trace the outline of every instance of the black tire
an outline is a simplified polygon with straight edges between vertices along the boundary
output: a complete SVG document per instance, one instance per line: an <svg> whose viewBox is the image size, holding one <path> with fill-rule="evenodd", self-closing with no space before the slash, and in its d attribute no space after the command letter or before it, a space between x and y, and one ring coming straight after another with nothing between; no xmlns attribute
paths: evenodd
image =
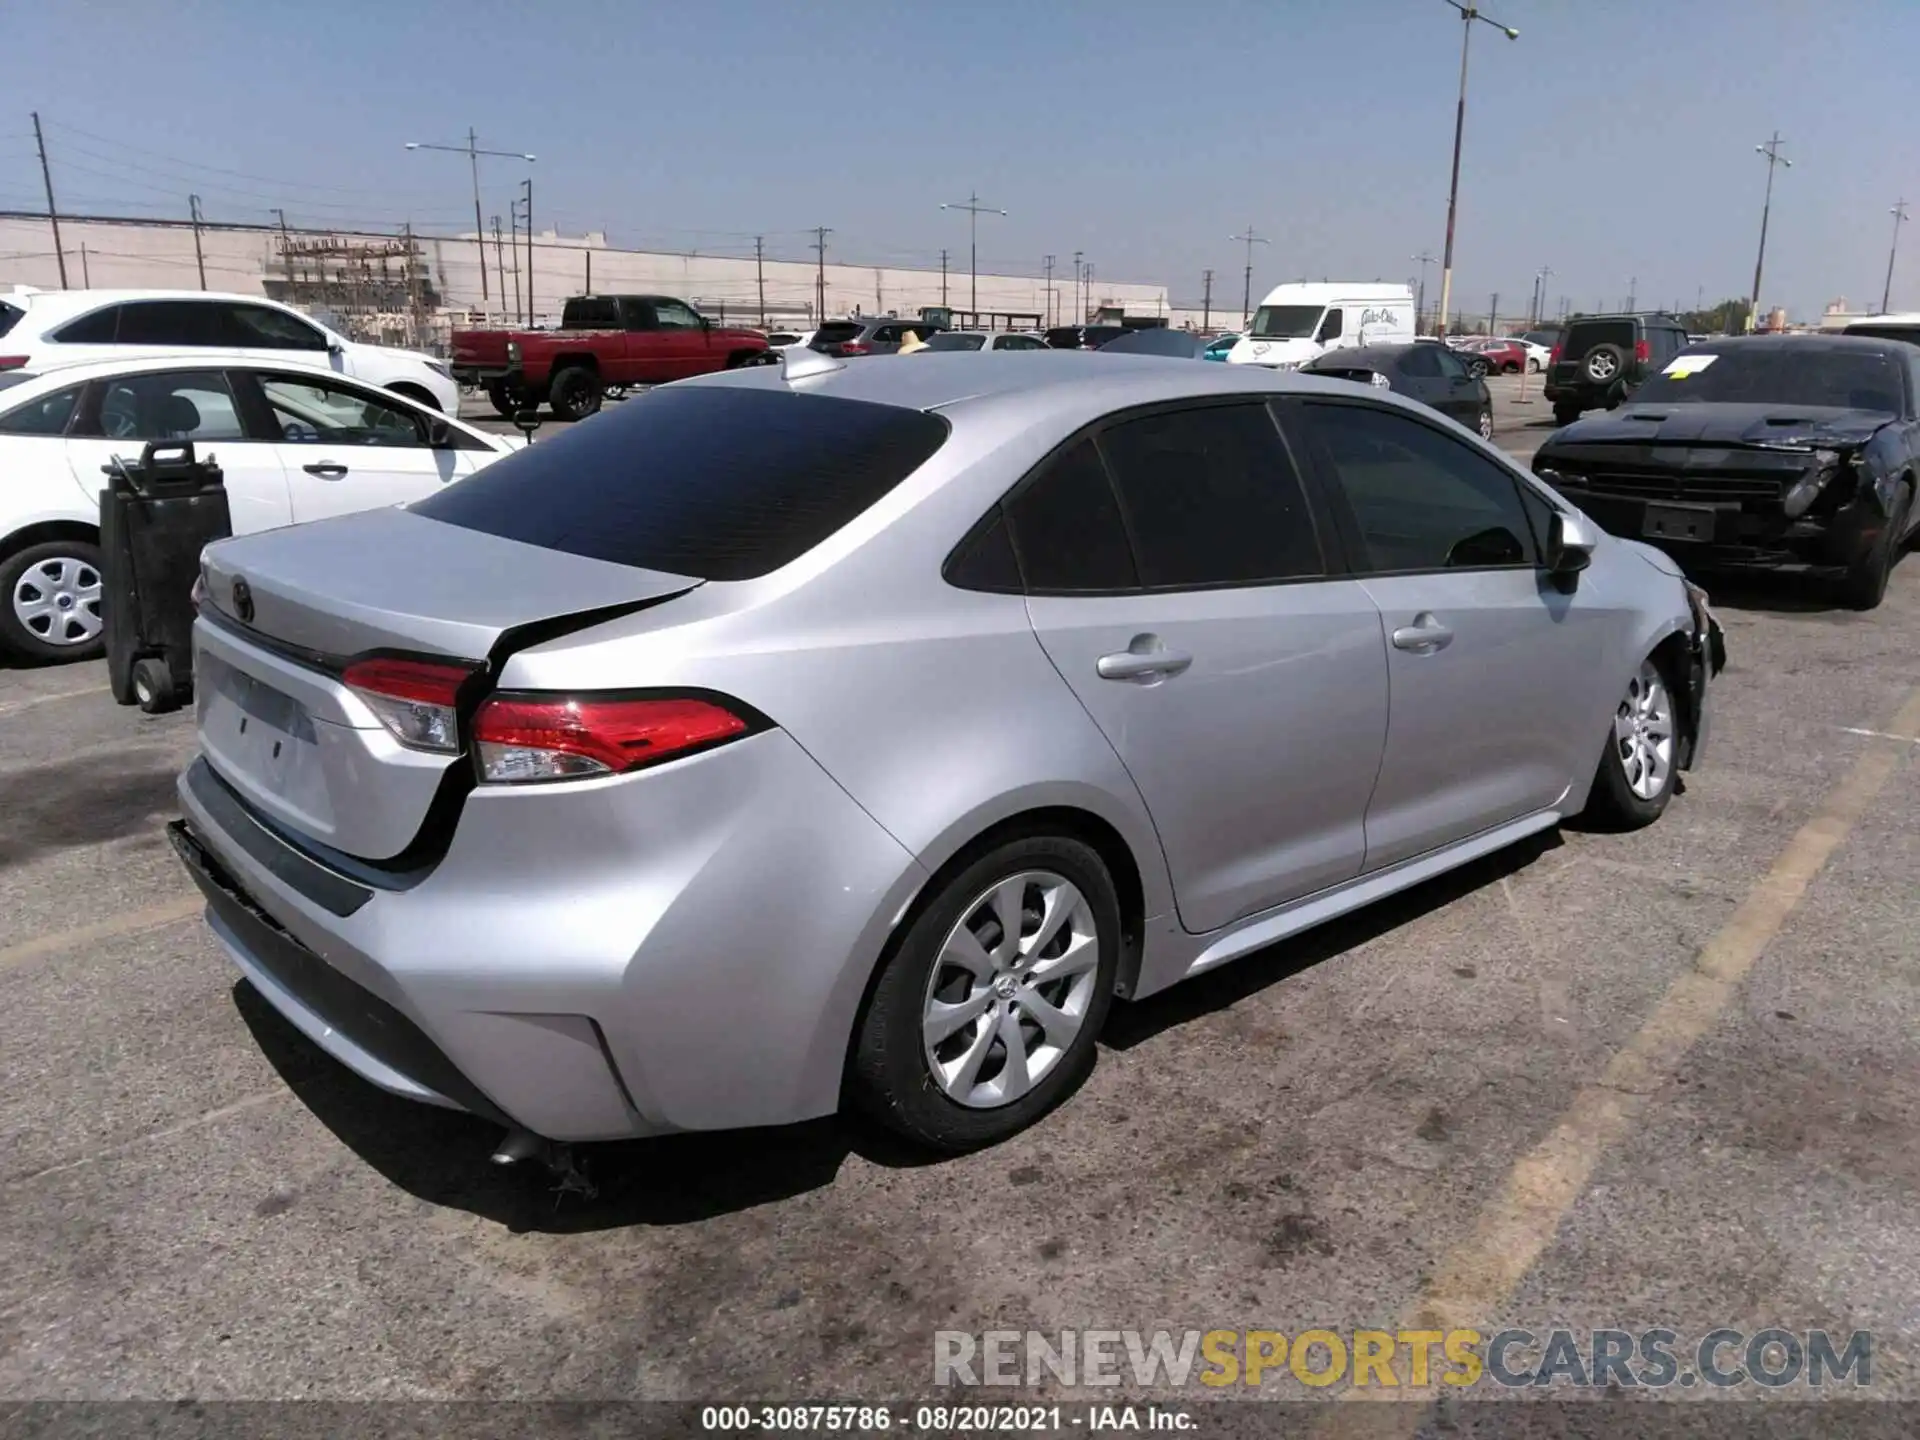
<svg viewBox="0 0 1920 1440"><path fill-rule="evenodd" d="M855 1031L848 1075L848 1098L882 1124L924 1147L959 1154L1002 1141L1033 1123L1080 1084L1094 1063L1097 1038L1111 1005L1121 946L1121 916L1114 884L1098 853L1077 839L1045 834L1020 837L997 844L951 871L902 934L885 961ZM1079 1030L1034 1086L1012 1103L991 1107L962 1105L936 1084L923 1042L925 1008L944 944L962 921L984 913L987 898L1000 882L1028 871L1047 871L1070 882L1087 902L1097 953ZM1000 1041L992 1040L978 1072L989 1083L998 1072L992 1068ZM1030 891L1023 933L1032 934L1039 916ZM965 972L947 965L941 972L965 982ZM1023 1035L1031 1022L1010 1010ZM952 1037L963 1046L968 1042L967 1026ZM981 1017L991 1025L995 1009Z"/></svg>
<svg viewBox="0 0 1920 1440"><path fill-rule="evenodd" d="M1490 406L1482 409L1477 419L1477 432L1483 440L1492 443L1494 434L1493 412Z"/></svg>
<svg viewBox="0 0 1920 1440"><path fill-rule="evenodd" d="M179 701L175 691L171 668L164 660L149 656L136 662L132 671L132 685L134 697L142 711L149 714L167 713L178 708Z"/></svg>
<svg viewBox="0 0 1920 1440"><path fill-rule="evenodd" d="M1621 347L1610 344L1600 344L1594 346L1580 361L1581 374L1586 380L1595 385L1612 386L1625 374L1628 362L1627 354Z"/></svg>
<svg viewBox="0 0 1920 1440"><path fill-rule="evenodd" d="M88 641L66 644L51 639L51 626L46 637L20 619L15 610L16 591L28 572L56 559L82 566L98 584L103 575L101 551L96 543L62 539L30 545L0 561L0 649L36 663L93 660L105 653L104 629Z"/></svg>
<svg viewBox="0 0 1920 1440"><path fill-rule="evenodd" d="M1527 363L1527 369L1529 373L1540 373L1543 367L1541 362L1536 358L1530 357Z"/></svg>
<svg viewBox="0 0 1920 1440"><path fill-rule="evenodd" d="M1573 423L1581 416L1581 407L1576 404L1556 403L1553 412L1555 424L1563 427Z"/></svg>
<svg viewBox="0 0 1920 1440"><path fill-rule="evenodd" d="M1657 654L1644 661L1642 670L1628 681L1626 692L1609 723L1605 747L1581 819L1594 829L1625 831L1643 828L1660 818L1676 790L1679 774L1680 738L1678 732L1680 721L1679 698L1673 684L1670 666ZM1617 721L1641 695L1642 677L1649 666L1658 676L1667 700L1670 756L1664 780L1655 793L1645 797L1636 794L1629 776L1629 746L1618 737Z"/></svg>
<svg viewBox="0 0 1920 1440"><path fill-rule="evenodd" d="M578 421L596 413L601 407L605 392L598 374L583 366L574 366L561 371L553 380L548 402L556 417L568 421Z"/></svg>
<svg viewBox="0 0 1920 1440"><path fill-rule="evenodd" d="M528 408L535 408L523 388L504 381L490 381L485 387L485 392L491 406L500 417L511 420L517 413Z"/></svg>
<svg viewBox="0 0 1920 1440"><path fill-rule="evenodd" d="M1899 538L1904 529L1913 500L1912 490L1903 483L1893 511L1867 554L1855 561L1837 587L1839 599L1850 608L1862 612L1876 609L1884 599L1892 570L1904 546Z"/></svg>
<svg viewBox="0 0 1920 1440"><path fill-rule="evenodd" d="M1485 379L1489 373L1489 366L1486 360L1480 358L1468 359L1467 366L1470 376L1475 379Z"/></svg>

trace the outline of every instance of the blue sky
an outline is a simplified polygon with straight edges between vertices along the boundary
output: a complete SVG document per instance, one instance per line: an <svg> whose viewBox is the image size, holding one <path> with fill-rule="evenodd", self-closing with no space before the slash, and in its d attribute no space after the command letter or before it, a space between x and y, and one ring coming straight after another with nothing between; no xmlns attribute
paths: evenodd
<svg viewBox="0 0 1920 1440"><path fill-rule="evenodd" d="M1103 277L1169 283L1178 299L1198 295L1203 267L1216 270L1215 294L1237 304L1245 251L1227 239L1251 224L1274 242L1256 250L1254 288L1300 277L1411 278L1416 252L1441 253L1461 22L1443 0L974 0L574 1L563 7L489 0L251 0L19 0L0 7L0 207L40 204L28 111L42 111L63 209L183 215L192 190L213 218L264 220L277 204L297 223L379 222L445 230L472 221L464 161L402 150L404 140L457 141L472 123L486 145L535 152L535 220L610 231L617 243L748 254L758 232L774 254L806 256L809 226L831 225L830 255L855 261L933 264L944 245L965 265L966 218L937 208L973 190L1010 214L980 220L981 267L1037 273L1042 255L1084 251ZM1536 269L1550 265L1549 305L1619 306L1632 288L1641 306L1745 293L1751 283L1766 165L1752 148L1778 128L1795 168L1780 173L1768 246L1766 298L1805 317L1836 296L1878 304L1896 198L1920 201L1920 129L1911 118L1920 17L1917 0L1503 0L1488 11L1522 32L1517 42L1476 26L1456 256L1456 299L1479 310L1498 289L1503 313L1524 309ZM1894 305L1920 309L1920 233L1904 231ZM525 166L497 160L483 170L486 210L503 213Z"/></svg>

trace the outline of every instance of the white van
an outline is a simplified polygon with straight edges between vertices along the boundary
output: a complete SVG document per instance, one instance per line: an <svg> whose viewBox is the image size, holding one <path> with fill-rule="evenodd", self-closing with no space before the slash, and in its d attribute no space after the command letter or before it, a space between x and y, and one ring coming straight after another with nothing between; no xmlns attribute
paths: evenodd
<svg viewBox="0 0 1920 1440"><path fill-rule="evenodd" d="M1329 350L1371 344L1411 343L1416 337L1412 288L1404 284L1334 282L1303 283L1280 284L1269 292L1253 316L1251 326L1226 357L1228 362L1291 370Z"/></svg>

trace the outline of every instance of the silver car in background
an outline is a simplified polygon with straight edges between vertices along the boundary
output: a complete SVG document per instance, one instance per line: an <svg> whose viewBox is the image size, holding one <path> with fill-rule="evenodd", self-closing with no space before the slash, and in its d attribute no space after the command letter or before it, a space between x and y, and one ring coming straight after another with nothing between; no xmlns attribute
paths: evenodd
<svg viewBox="0 0 1920 1440"><path fill-rule="evenodd" d="M182 778L174 844L207 898L210 927L266 1001L335 1057L387 1091L488 1116L523 1138L568 1142L801 1121L853 1101L924 1145L954 1151L993 1142L1032 1122L1083 1079L1113 997L1143 997L1575 816L1631 827L1656 819L1699 750L1720 637L1704 599L1659 552L1608 536L1473 434L1390 393L1261 369L1067 352L850 364L798 350L784 364L664 386L417 504L210 546L197 636L200 756Z"/></svg>

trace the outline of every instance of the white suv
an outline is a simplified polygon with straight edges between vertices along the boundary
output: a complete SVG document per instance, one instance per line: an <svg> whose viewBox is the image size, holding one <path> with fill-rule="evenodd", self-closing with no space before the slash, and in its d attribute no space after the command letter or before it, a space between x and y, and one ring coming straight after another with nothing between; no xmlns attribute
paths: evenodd
<svg viewBox="0 0 1920 1440"><path fill-rule="evenodd" d="M459 390L445 363L427 355L350 341L289 306L258 297L191 291L143 290L54 291L18 289L0 294L0 370L45 368L88 361L144 359L214 351L255 360L293 360L327 365L335 371L454 415L458 413Z"/></svg>

